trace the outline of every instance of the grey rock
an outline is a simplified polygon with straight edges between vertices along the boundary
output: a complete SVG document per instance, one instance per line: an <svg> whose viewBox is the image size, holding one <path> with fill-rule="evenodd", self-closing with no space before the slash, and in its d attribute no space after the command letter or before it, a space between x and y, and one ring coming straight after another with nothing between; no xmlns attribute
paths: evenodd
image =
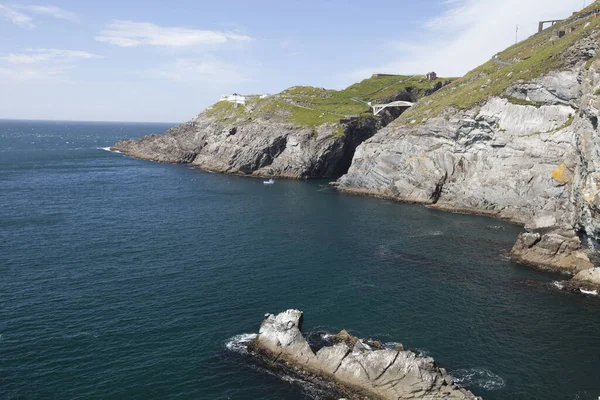
<svg viewBox="0 0 600 400"><path fill-rule="evenodd" d="M295 371L312 379L317 376L333 381L338 385L350 388L350 392L356 391L360 394L381 399L477 399L472 393L455 385L453 379L442 369L438 368L432 358L420 356L412 352L386 349L374 350L357 338L348 337L347 333L343 334L344 340L334 345L321 348L316 354L312 352L308 343L301 334L303 313L297 310L288 310L277 315L267 314L261 325L259 334L253 343L253 348L259 351L265 351L275 361L288 363ZM347 342L354 343L351 348Z"/></svg>
<svg viewBox="0 0 600 400"><path fill-rule="evenodd" d="M236 117L220 119L205 111L192 120L168 130L165 134L147 136L140 139L119 141L111 148L137 158L161 162L184 163L203 169L223 173L299 179L340 177L348 168L356 147L396 117L401 110L390 109L375 117L357 118L334 124L324 124L314 129L306 128L286 122L276 121L265 117L251 119Z"/></svg>
<svg viewBox="0 0 600 400"><path fill-rule="evenodd" d="M552 72L531 82L517 82L504 95L537 102L539 106L513 104L505 98L491 98L479 108L465 111L446 110L443 117L430 118L422 123L386 127L357 148L350 170L337 181L339 190L385 197L407 202L425 204L442 210L483 214L513 221L526 226L527 232L520 236L511 253L516 260L573 274L593 261L600 237L600 139L598 133L600 99L597 94L600 86L599 63L594 63L589 70L582 61L568 70Z"/></svg>

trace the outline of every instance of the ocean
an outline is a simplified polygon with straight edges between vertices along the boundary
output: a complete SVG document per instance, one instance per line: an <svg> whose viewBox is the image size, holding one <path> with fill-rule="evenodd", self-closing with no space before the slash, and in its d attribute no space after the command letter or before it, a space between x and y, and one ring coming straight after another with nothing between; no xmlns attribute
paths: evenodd
<svg viewBox="0 0 600 400"><path fill-rule="evenodd" d="M406 346L431 356L475 393L489 399L597 399L600 393L597 374L600 369L600 298L559 292L552 283L564 277L514 264L506 256L522 227L483 217L451 214L379 199L340 194L329 188L326 181L280 181L264 186L261 179L213 174L181 165L155 163L133 159L106 149L118 140L164 131L170 124L0 121L0 399L322 399L327 395L291 378L273 375L253 363L237 343L244 334L256 333L264 314L296 307L305 311L305 329L325 334L345 329L358 336Z"/></svg>

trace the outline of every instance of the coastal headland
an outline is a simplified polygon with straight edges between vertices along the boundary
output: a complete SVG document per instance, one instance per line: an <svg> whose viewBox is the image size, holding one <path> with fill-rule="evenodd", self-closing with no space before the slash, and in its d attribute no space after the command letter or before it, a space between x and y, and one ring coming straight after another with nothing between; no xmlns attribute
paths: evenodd
<svg viewBox="0 0 600 400"><path fill-rule="evenodd" d="M426 205L443 211L480 214L508 220L524 226L526 230L518 238L510 254L515 261L579 277L573 282L590 287L600 287L594 268L598 263L600 228L600 144L598 138L598 119L600 111L600 18L593 18L592 5L494 56L489 61L457 79L441 79L433 74L418 76L399 76L379 74L340 91L300 86L290 88L276 95L236 96L224 98L191 120L162 134L118 142L113 148L135 157L156 161L188 163L196 167L218 172L266 177L304 179L319 178L338 179L333 185L340 191ZM380 106L393 103L411 105L385 108Z"/></svg>

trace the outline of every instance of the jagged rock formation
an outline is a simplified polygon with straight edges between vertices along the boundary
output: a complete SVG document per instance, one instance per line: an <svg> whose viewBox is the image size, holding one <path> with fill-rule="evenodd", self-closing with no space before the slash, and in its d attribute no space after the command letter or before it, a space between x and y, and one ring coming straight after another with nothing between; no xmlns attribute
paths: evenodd
<svg viewBox="0 0 600 400"><path fill-rule="evenodd" d="M295 87L269 98L250 97L245 106L235 107L223 100L209 108L190 121L169 130L164 134L147 136L137 140L123 140L111 147L133 157L162 162L187 163L200 168L223 173L302 179L317 178L337 178L347 171L356 147L400 115L403 110L396 108L387 109L376 117L372 115L368 106L352 96L371 90L374 85L381 84L377 78L371 78L341 91L334 91L305 87ZM420 82L410 78L403 82L390 82L374 98L386 101L402 100L415 101L420 97L432 94L450 81ZM356 114L349 118L337 113L338 109Z"/></svg>
<svg viewBox="0 0 600 400"><path fill-rule="evenodd" d="M189 163L196 167L211 171L234 174L249 174L257 176L293 178L297 179L338 177L348 169L356 147L397 115L392 110L380 118L358 118L342 124L324 124L314 129L295 125L289 122L280 122L261 118L250 120L218 121L209 115L201 114L193 120L173 128L161 135L152 135L136 140L122 140L112 148L133 157L162 162Z"/></svg>
<svg viewBox="0 0 600 400"><path fill-rule="evenodd" d="M600 49L600 28L595 20L581 27L577 37L567 37L555 46L544 42L544 36L539 34L507 54L507 60L518 51L529 53L527 61L504 66L488 63L419 104L399 121L381 130L357 149L351 168L337 183L340 190L396 199L402 201L425 204L441 210L478 213L510 220L524 225L527 231L520 236L512 251L513 258L521 262L559 270L572 274L592 267L600 232L600 141L598 135L598 118L600 107L600 61L594 61ZM535 57L557 66L531 78L533 68L545 68ZM483 99L478 102L465 100L464 87L474 90L466 95ZM428 114L431 108L440 104L437 112ZM462 108L452 106L460 103L470 105ZM549 57L540 48L547 52L557 51ZM518 75L529 79L517 79Z"/></svg>
<svg viewBox="0 0 600 400"><path fill-rule="evenodd" d="M302 334L303 312L296 310L288 310L277 315L267 314L261 325L259 335L248 345L251 352L273 363L278 363L287 370L293 371L301 377L333 382L343 394L350 398L401 399L477 399L472 393L454 384L451 376L436 366L432 358L420 356L412 352L402 350L374 349L362 341L347 334L341 334L338 344L323 347L314 352Z"/></svg>

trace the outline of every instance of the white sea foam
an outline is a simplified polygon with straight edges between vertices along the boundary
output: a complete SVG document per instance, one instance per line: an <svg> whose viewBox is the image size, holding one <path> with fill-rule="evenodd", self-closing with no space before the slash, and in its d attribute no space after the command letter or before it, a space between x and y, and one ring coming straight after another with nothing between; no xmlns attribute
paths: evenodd
<svg viewBox="0 0 600 400"><path fill-rule="evenodd" d="M443 234L443 232L439 230L434 230L430 231L418 232L410 236L414 238L423 237L442 236Z"/></svg>
<svg viewBox="0 0 600 400"><path fill-rule="evenodd" d="M553 281L552 284L554 286L557 288L562 290L564 287L564 283L561 281Z"/></svg>
<svg viewBox="0 0 600 400"><path fill-rule="evenodd" d="M419 348L418 348L413 349L421 355L421 356L426 357L430 357L430 352L428 350Z"/></svg>
<svg viewBox="0 0 600 400"><path fill-rule="evenodd" d="M596 290L587 290L580 288L580 292L587 295L591 295L596 296L598 295L598 291Z"/></svg>
<svg viewBox="0 0 600 400"><path fill-rule="evenodd" d="M100 147L99 149L110 152L118 153L121 154L121 152L117 150L111 150L111 148L109 147Z"/></svg>
<svg viewBox="0 0 600 400"><path fill-rule="evenodd" d="M490 391L502 389L506 384L503 378L486 368L471 368L469 369L460 369L451 371L451 375L453 376L456 383L462 386L466 386L470 388L478 388Z"/></svg>
<svg viewBox="0 0 600 400"><path fill-rule="evenodd" d="M226 342L225 347L230 350L243 353L247 351L246 347L246 343L256 338L258 334L252 333L245 333L243 334L237 335L231 338Z"/></svg>

